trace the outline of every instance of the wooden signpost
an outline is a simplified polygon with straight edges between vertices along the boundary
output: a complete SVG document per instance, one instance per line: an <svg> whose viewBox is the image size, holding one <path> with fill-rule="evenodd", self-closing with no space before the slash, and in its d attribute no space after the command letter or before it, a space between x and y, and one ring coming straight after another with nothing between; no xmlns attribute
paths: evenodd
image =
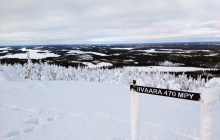
<svg viewBox="0 0 220 140"><path fill-rule="evenodd" d="M186 92L174 90L164 89L158 88L148 87L140 86L130 85L130 90L132 89L137 92L142 93L156 95L170 97L176 98L189 100L198 101L200 100L200 93Z"/></svg>
<svg viewBox="0 0 220 140"><path fill-rule="evenodd" d="M138 131L139 123L139 101L138 92L141 93L155 95L170 97L175 98L189 100L196 101L200 101L200 93L187 92L183 91L172 90L159 88L148 87L140 86L136 85L136 80L133 80L133 85L130 85L131 95L131 140L138 140L138 136L139 130Z"/></svg>

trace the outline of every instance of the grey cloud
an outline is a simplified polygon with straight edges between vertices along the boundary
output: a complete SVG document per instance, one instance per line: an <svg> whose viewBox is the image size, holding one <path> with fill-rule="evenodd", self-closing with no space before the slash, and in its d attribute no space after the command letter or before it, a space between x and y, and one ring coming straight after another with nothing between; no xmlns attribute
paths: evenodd
<svg viewBox="0 0 220 140"><path fill-rule="evenodd" d="M184 1L180 0L119 0L121 1L113 0L110 1L96 0L19 0L19 2L14 2L6 0L0 0L0 44L39 44L84 43L106 43L129 42L168 41L175 41L214 40L220 40L219 36L220 32L220 11L218 5L220 5L220 0L212 0L212 2L205 0Z"/></svg>

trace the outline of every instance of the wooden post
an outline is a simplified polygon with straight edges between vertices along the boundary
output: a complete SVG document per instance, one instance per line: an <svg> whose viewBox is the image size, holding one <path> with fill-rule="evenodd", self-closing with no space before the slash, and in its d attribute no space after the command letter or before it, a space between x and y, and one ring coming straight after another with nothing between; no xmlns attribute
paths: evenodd
<svg viewBox="0 0 220 140"><path fill-rule="evenodd" d="M133 86L131 88L131 140L138 140L139 136L139 97L138 93L134 90L136 88L134 88L136 84L136 80L133 80Z"/></svg>
<svg viewBox="0 0 220 140"><path fill-rule="evenodd" d="M200 132L200 139L203 140L212 140L213 138L212 139L213 135L213 127L214 123L213 112L213 104L202 102L201 113Z"/></svg>
<svg viewBox="0 0 220 140"><path fill-rule="evenodd" d="M214 135L214 112L214 107L217 103L219 100L219 95L218 91L220 90L216 90L216 87L211 88L209 87L205 87L204 89L203 87L203 92L201 100L202 104L201 111L201 116L200 133L200 140L212 140Z"/></svg>

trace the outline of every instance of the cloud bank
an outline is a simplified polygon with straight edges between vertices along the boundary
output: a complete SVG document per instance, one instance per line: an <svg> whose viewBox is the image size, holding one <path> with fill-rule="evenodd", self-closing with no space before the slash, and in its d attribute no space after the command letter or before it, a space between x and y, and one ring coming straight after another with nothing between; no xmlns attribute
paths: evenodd
<svg viewBox="0 0 220 140"><path fill-rule="evenodd" d="M143 42L162 42L185 41L220 41L220 0L195 0L191 1L175 0L112 0L110 1L96 0L21 0L17 1L1 0L0 3L0 45L38 44L61 44L106 43L120 43Z"/></svg>

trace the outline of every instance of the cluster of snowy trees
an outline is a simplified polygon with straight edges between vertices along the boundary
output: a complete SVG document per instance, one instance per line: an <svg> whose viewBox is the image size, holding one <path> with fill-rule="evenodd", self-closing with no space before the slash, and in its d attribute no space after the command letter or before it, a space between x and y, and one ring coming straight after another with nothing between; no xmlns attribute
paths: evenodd
<svg viewBox="0 0 220 140"><path fill-rule="evenodd" d="M95 68L82 67L78 66L79 67L73 67L69 66L68 68L56 65L41 62L37 63L33 63L30 58L29 54L27 54L28 62L22 65L20 64L14 64L13 67L16 68L17 72L21 78L25 79L45 81L62 80L74 80L78 81L81 80L95 82L104 82L115 83L132 84L132 80L136 80L144 86L155 87L159 88L172 89L188 91L195 91L199 88L204 86L207 80L200 77L196 79L190 78L192 77L187 78L187 75L183 73L182 75L176 76L173 74L167 72L151 71L144 71L137 69L139 68L133 69L117 68L113 69ZM0 63L0 71L2 69Z"/></svg>
<svg viewBox="0 0 220 140"><path fill-rule="evenodd" d="M159 65L164 66L178 66L183 65L185 64L179 63L174 63L166 60L166 61L159 63Z"/></svg>
<svg viewBox="0 0 220 140"><path fill-rule="evenodd" d="M19 74L21 78L25 79L46 81L61 80L89 81L94 82L105 82L114 83L131 84L134 79L139 83L142 83L143 86L155 87L160 88L172 89L188 91L195 91L199 88L204 86L207 80L200 78L195 79L191 78L187 78L187 75L183 73L182 75L176 76L172 74L166 72L152 71L144 71L137 69L116 68L116 69L93 68L83 67L77 66L79 67L68 67L68 68L56 65L46 63L39 62L41 63L34 63L28 58L28 62L22 65L20 64L14 64L13 67L16 68L17 73Z"/></svg>

